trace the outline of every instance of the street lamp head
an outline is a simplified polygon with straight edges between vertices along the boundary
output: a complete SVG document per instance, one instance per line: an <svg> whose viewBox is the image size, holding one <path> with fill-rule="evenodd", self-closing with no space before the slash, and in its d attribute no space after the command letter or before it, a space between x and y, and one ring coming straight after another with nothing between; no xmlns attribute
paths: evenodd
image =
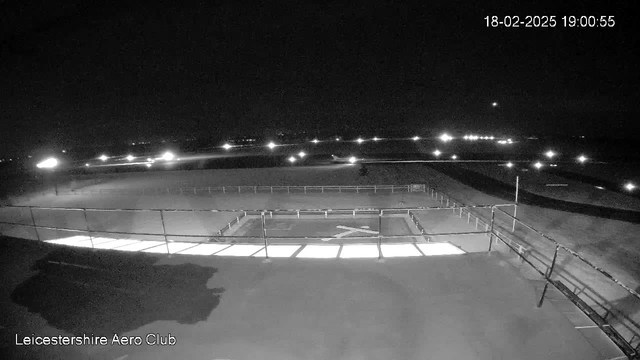
<svg viewBox="0 0 640 360"><path fill-rule="evenodd" d="M41 162L36 165L37 168L50 169L55 168L58 164L58 160L55 158L49 158Z"/></svg>
<svg viewBox="0 0 640 360"><path fill-rule="evenodd" d="M515 165L511 162L509 162L504 165L508 168L511 168Z"/></svg>
<svg viewBox="0 0 640 360"><path fill-rule="evenodd" d="M352 165L353 164L357 161L357 158L353 156L352 155L349 159L349 161Z"/></svg>
<svg viewBox="0 0 640 360"><path fill-rule="evenodd" d="M361 138L359 138L355 141L359 144L360 144L364 142L365 141Z"/></svg>
<svg viewBox="0 0 640 360"><path fill-rule="evenodd" d="M313 139L311 142L315 144L316 144L320 141L317 139Z"/></svg>
<svg viewBox="0 0 640 360"><path fill-rule="evenodd" d="M451 159L456 160L457 159L457 155L453 155L452 154Z"/></svg>
<svg viewBox="0 0 640 360"><path fill-rule="evenodd" d="M170 161L174 159L175 157L176 156L172 153L168 151L162 155L162 159L166 161Z"/></svg>
<svg viewBox="0 0 640 360"><path fill-rule="evenodd" d="M497 107L498 105L498 103L497 102L493 102L491 105L493 106L491 107Z"/></svg>
<svg viewBox="0 0 640 360"><path fill-rule="evenodd" d="M126 160L128 161L132 161L136 158L132 155L127 155Z"/></svg>

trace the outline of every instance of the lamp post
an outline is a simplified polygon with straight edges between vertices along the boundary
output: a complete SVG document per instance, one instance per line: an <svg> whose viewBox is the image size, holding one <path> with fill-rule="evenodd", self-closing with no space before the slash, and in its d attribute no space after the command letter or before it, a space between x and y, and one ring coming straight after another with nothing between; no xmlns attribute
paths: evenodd
<svg viewBox="0 0 640 360"><path fill-rule="evenodd" d="M58 196L58 189L57 178L55 174L55 169L58 165L58 160L55 158L48 158L41 162L36 165L37 168L44 169L51 169L51 172L53 177L54 183L55 195Z"/></svg>

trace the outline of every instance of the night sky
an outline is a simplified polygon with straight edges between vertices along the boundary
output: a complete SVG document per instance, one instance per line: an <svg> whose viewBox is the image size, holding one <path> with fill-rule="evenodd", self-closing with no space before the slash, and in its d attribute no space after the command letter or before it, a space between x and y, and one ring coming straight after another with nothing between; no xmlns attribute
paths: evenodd
<svg viewBox="0 0 640 360"><path fill-rule="evenodd" d="M220 2L60 1L26 1L0 0L1 31L0 36L0 127L0 153L44 146L68 146L129 141L148 136L225 134L231 132L263 133L263 127L317 130L339 128L346 125L362 131L405 126L419 131L448 130L500 131L526 134L550 132L592 136L640 136L637 39L632 2L610 3L598 9L574 5L555 8L529 8L463 1L397 3L370 1L316 5L311 2ZM557 15L559 23L561 15L615 15L616 25L611 29L528 28L486 28L485 15ZM491 107L493 100L501 106Z"/></svg>

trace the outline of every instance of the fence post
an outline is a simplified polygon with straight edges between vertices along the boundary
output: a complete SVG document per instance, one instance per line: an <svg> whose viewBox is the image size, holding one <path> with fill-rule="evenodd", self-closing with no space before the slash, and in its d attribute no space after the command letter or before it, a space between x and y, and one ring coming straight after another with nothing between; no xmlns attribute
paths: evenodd
<svg viewBox="0 0 640 360"><path fill-rule="evenodd" d="M257 193L257 186L254 186L254 193Z"/></svg>
<svg viewBox="0 0 640 360"><path fill-rule="evenodd" d="M545 277L547 281L546 281L539 303L537 304L537 308L540 308L543 304L543 303L549 283L551 280L551 275L554 269L554 268L556 261L559 248L559 244L556 244L556 246L552 263Z"/></svg>
<svg viewBox="0 0 640 360"><path fill-rule="evenodd" d="M327 218L327 211L325 211L325 218Z"/></svg>
<svg viewBox="0 0 640 360"><path fill-rule="evenodd" d="M87 219L86 210L85 208L82 209L83 213L85 222L85 226L87 231L89 235L90 240L92 249L94 249L94 245L92 237L90 227L89 229L89 224Z"/></svg>
<svg viewBox="0 0 640 360"><path fill-rule="evenodd" d="M225 186L222 187L223 193L227 193L226 192Z"/></svg>
<svg viewBox="0 0 640 360"><path fill-rule="evenodd" d="M165 224L163 214L163 210L160 210L161 222L163 231L163 235L165 240L165 244L167 249L167 254L170 255L169 245L167 237L166 232Z"/></svg>
<svg viewBox="0 0 640 360"><path fill-rule="evenodd" d="M307 191L307 186L304 186L304 192L306 195Z"/></svg>
<svg viewBox="0 0 640 360"><path fill-rule="evenodd" d="M36 237L38 241L42 241L41 240L38 230L33 213L32 208L33 207L29 207L30 212L32 221L32 223L34 227L36 233Z"/></svg>
<svg viewBox="0 0 640 360"><path fill-rule="evenodd" d="M297 218L300 218L300 213L298 209L297 212Z"/></svg>
<svg viewBox="0 0 640 360"><path fill-rule="evenodd" d="M238 193L241 193L241 188L242 187L238 186Z"/></svg>
<svg viewBox="0 0 640 360"><path fill-rule="evenodd" d="M478 217L476 217L475 226L475 230L479 229L478 228L478 219L479 221Z"/></svg>
<svg viewBox="0 0 640 360"><path fill-rule="evenodd" d="M514 204L514 209L513 218L514 216L512 228L512 233L515 232L516 219L517 213L517 204Z"/></svg>
<svg viewBox="0 0 640 360"><path fill-rule="evenodd" d="M495 211L495 207L492 207L491 220L490 230L489 237L489 247L488 251L490 252L492 248L492 244L493 240L492 240L494 229L494 223Z"/></svg>
<svg viewBox="0 0 640 360"><path fill-rule="evenodd" d="M468 210L467 215L468 213L468 225L470 222L470 213Z"/></svg>
<svg viewBox="0 0 640 360"><path fill-rule="evenodd" d="M356 213L355 215L356 211L354 209L353 211L353 218L355 218L355 217Z"/></svg>
<svg viewBox="0 0 640 360"><path fill-rule="evenodd" d="M394 193L394 185L392 185L391 188L391 193Z"/></svg>
<svg viewBox="0 0 640 360"><path fill-rule="evenodd" d="M273 193L273 186L270 187L270 192Z"/></svg>
<svg viewBox="0 0 640 360"><path fill-rule="evenodd" d="M265 211L261 212L261 219L262 235L264 243L265 253L265 258L263 261L264 263L268 263L272 261L269 259L268 250L268 243L267 239L265 221L266 223L265 216L264 212Z"/></svg>
<svg viewBox="0 0 640 360"><path fill-rule="evenodd" d="M374 185L374 193L377 193L377 185Z"/></svg>
<svg viewBox="0 0 640 360"><path fill-rule="evenodd" d="M208 192L210 196L211 194L211 187L208 187Z"/></svg>
<svg viewBox="0 0 640 360"><path fill-rule="evenodd" d="M287 186L287 193L290 193L290 186Z"/></svg>
<svg viewBox="0 0 640 360"><path fill-rule="evenodd" d="M384 262L384 260L382 258L381 246L381 242L382 236L381 238L382 228L382 210L379 210L378 232L378 250L379 254L378 259L379 262Z"/></svg>
<svg viewBox="0 0 640 360"><path fill-rule="evenodd" d="M356 186L357 192L358 194L359 192L359 186Z"/></svg>

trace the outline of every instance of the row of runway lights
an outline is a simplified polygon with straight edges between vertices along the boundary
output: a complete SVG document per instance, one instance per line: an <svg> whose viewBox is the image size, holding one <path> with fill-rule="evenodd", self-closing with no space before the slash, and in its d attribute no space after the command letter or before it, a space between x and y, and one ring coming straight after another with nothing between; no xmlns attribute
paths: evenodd
<svg viewBox="0 0 640 360"><path fill-rule="evenodd" d="M179 160L173 153L167 151L158 158L147 158L144 164L149 168L157 159L166 161ZM58 163L57 159L53 158L49 158L36 165L39 168L47 168L51 169L56 167ZM480 137L473 135L465 135L464 140L476 140L478 139L493 140L494 136ZM543 154L550 160L559 155L552 150L549 150ZM440 141L447 142L455 139L447 134L444 134L439 137ZM583 164L589 160L585 155L581 155L576 158L577 162ZM628 191L632 191L636 188L635 184L628 182L623 187ZM544 167L544 163L537 161L532 166L539 170ZM278 145L273 142L269 142L266 147L273 151ZM345 161L353 164L357 162L357 157L351 156ZM298 159L295 155L291 155L287 160L291 163L295 163ZM301 150L297 155L302 160L308 154ZM432 153L437 159L443 153L437 149ZM125 157L127 161L131 162L137 158L130 154ZM233 146L227 143L221 146L226 150L230 150ZM98 159L105 162L110 158L103 154ZM503 165L510 169L515 166L512 162L508 162ZM359 138L354 141L360 144L364 142L363 138ZM452 160L458 160L458 156L454 154L450 156ZM418 141L422 139L418 136L414 136L411 140ZM315 144L320 142L317 138L310 141ZM381 139L373 136L372 141L380 141ZM551 168L557 166L556 164L550 164ZM507 139L507 143L512 143L511 139ZM336 138L335 141L340 141L340 138ZM89 167L88 163L84 166Z"/></svg>

